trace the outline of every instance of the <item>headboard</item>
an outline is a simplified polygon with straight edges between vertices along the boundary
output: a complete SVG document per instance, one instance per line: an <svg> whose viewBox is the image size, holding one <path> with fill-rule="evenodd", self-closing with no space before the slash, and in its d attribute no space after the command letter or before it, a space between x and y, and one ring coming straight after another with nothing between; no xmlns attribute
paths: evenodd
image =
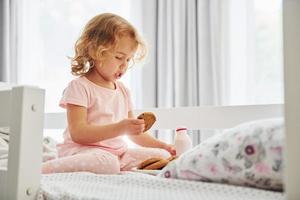
<svg viewBox="0 0 300 200"><path fill-rule="evenodd" d="M229 106L212 106L190 107L161 108L155 108L141 109L133 110L136 116L143 112L153 112L156 116L157 120L152 129L175 129L179 126L187 126L190 130L209 129L222 129L229 128L240 123L255 120L267 118L282 117L284 112L282 104L271 104L267 105L251 105ZM66 113L46 113L44 125L45 129L63 129L67 126L66 119Z"/></svg>

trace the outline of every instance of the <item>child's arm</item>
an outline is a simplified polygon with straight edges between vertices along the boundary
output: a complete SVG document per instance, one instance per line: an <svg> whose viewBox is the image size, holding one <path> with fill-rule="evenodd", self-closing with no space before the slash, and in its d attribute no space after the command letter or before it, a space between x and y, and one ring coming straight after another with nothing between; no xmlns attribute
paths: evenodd
<svg viewBox="0 0 300 200"><path fill-rule="evenodd" d="M125 119L119 122L101 126L97 125L89 124L87 122L87 110L85 107L69 104L67 104L67 112L68 126L72 140L77 143L82 144L88 144L97 142L122 135L123 134L133 135L137 135L141 134L145 126L144 120L136 119Z"/></svg>
<svg viewBox="0 0 300 200"><path fill-rule="evenodd" d="M137 144L142 146L147 147L161 148L167 150L171 155L175 155L176 153L174 147L171 145L163 142L153 137L146 132L142 133L144 134L134 135L130 135L128 136L131 140ZM130 119L134 119L135 118L132 112L128 112L130 113L128 114Z"/></svg>

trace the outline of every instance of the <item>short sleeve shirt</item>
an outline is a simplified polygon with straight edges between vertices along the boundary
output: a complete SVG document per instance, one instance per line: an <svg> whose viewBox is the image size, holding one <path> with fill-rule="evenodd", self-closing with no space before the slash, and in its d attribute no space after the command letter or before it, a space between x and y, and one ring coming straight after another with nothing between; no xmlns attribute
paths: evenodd
<svg viewBox="0 0 300 200"><path fill-rule="evenodd" d="M87 108L87 120L88 124L100 125L104 125L108 124L115 123L125 118L128 118L128 112L132 110L132 104L129 91L120 81L115 83L116 88L114 90L102 87L90 81L86 77L82 76L71 81L63 93L63 96L60 102L60 107L66 108L67 104L71 104L81 106ZM127 148L127 146L125 142L120 135L119 137L109 139L95 143L89 145L92 147L98 147L106 150L112 153L119 155L125 152ZM80 148L86 145L81 145L76 143L71 139L69 131L67 127L64 133L64 143L58 146L60 154L72 154L76 153Z"/></svg>

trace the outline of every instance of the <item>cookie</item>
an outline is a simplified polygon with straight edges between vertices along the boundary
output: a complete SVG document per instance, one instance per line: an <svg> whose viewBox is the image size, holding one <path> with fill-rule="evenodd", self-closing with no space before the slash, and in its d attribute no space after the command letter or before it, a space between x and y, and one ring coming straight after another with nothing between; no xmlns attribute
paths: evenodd
<svg viewBox="0 0 300 200"><path fill-rule="evenodd" d="M161 159L160 161L153 163L143 168L145 170L157 170L161 169L166 166L169 162L169 161L165 159Z"/></svg>
<svg viewBox="0 0 300 200"><path fill-rule="evenodd" d="M149 112L145 112L141 114L136 118L140 119L144 119L145 123L145 127L144 132L148 131L152 126L155 123L156 119L155 115L153 113Z"/></svg>
<svg viewBox="0 0 300 200"><path fill-rule="evenodd" d="M176 159L178 157L176 156L172 156L167 159L165 159L157 157L150 158L142 162L138 167L138 169L149 170L158 170L163 168L164 167L170 162Z"/></svg>
<svg viewBox="0 0 300 200"><path fill-rule="evenodd" d="M146 160L141 163L140 164L138 167L138 169L143 169L147 166L152 164L161 160L163 158L152 157L154 158L151 158Z"/></svg>

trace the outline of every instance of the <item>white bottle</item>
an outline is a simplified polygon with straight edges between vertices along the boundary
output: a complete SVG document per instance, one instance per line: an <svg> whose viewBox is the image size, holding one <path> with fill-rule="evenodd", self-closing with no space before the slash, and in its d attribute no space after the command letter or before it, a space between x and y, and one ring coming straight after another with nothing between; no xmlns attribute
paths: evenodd
<svg viewBox="0 0 300 200"><path fill-rule="evenodd" d="M187 132L187 128L180 127L182 128L176 128L175 143L176 155L179 156L183 153L187 151L192 148L192 141Z"/></svg>

